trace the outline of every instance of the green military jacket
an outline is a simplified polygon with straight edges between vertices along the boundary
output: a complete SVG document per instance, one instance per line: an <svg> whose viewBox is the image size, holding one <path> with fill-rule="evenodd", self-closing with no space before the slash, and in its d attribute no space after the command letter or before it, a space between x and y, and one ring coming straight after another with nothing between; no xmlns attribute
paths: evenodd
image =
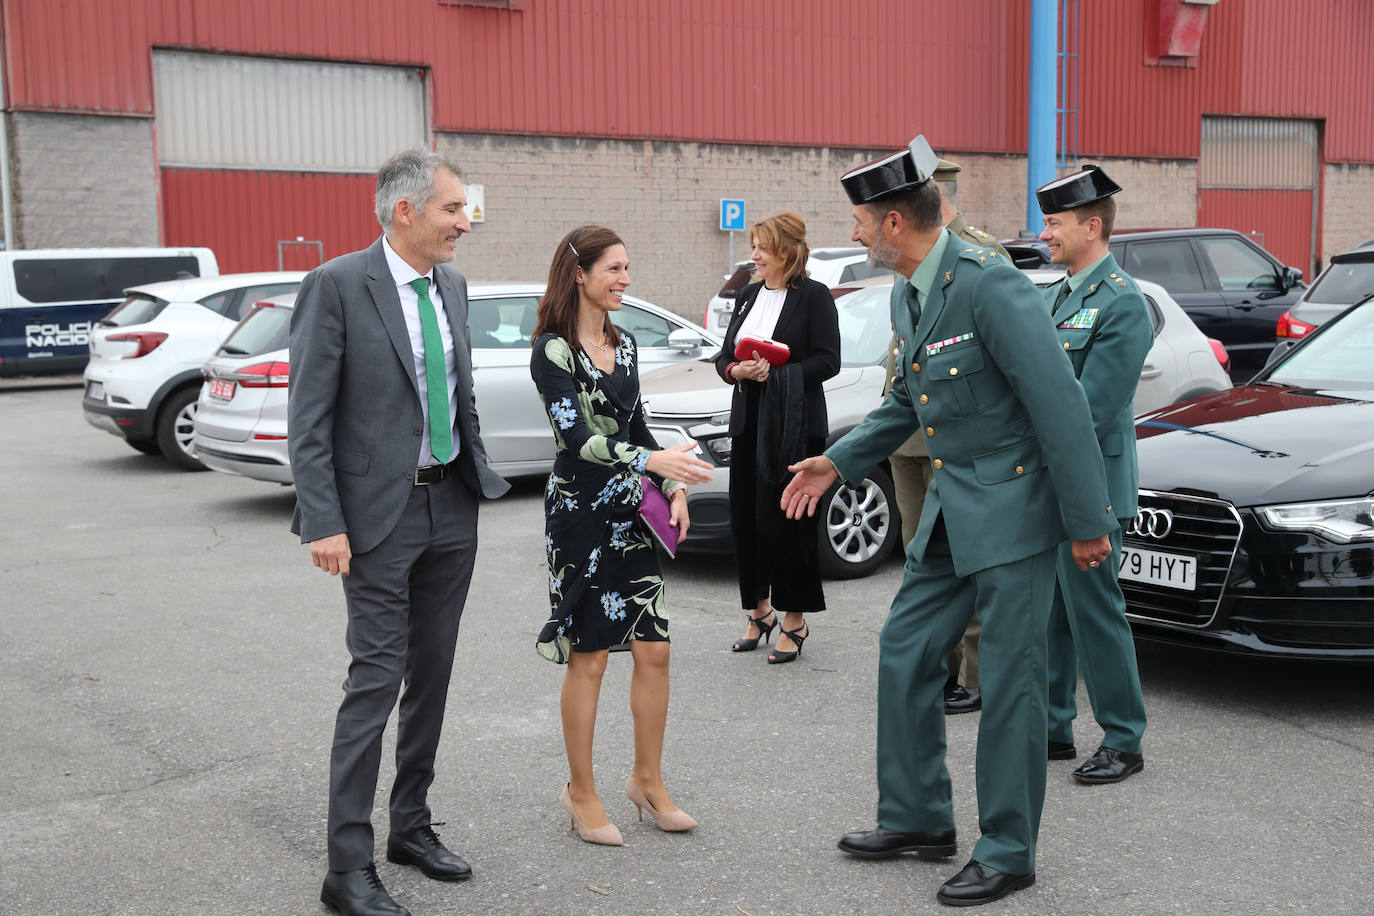
<svg viewBox="0 0 1374 916"><path fill-rule="evenodd" d="M1133 398L1142 367L1153 342L1153 328L1146 303L1135 282L1121 270L1110 253L1098 263L1057 308L1053 306L1067 278L1042 291L1060 340L1087 396L1107 475L1109 499L1118 519L1134 517L1138 507L1138 468L1135 441Z"/></svg>
<svg viewBox="0 0 1374 916"><path fill-rule="evenodd" d="M991 248L1010 260L1010 256L1003 246L989 234L975 227L970 226L961 213L956 212L955 216L946 224L946 228L958 238L977 246ZM918 434L911 437L895 450L896 454L907 457L925 457L927 453L923 436ZM896 364L894 357L897 342L894 328L894 336L889 348L889 356L887 362L887 374L883 392L885 396L892 387Z"/></svg>
<svg viewBox="0 0 1374 916"><path fill-rule="evenodd" d="M921 557L937 518L943 516L957 574L963 575L1022 559L1059 545L1066 537L1088 541L1118 528L1108 498L1103 466L1087 401L1046 314L1042 297L1028 278L997 252L950 238L919 322L903 283L894 284L892 308L900 370L885 402L826 452L843 479L854 483L918 429L923 431L935 474L917 532L908 548L908 557Z"/></svg>

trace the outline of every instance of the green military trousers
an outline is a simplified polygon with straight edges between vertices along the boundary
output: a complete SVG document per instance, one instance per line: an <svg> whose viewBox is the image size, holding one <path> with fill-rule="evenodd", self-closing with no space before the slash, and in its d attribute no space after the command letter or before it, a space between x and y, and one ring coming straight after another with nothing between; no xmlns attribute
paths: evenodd
<svg viewBox="0 0 1374 916"><path fill-rule="evenodd" d="M1080 665L1094 717L1104 731L1103 746L1129 753L1141 753L1146 716L1133 639L1125 614L1125 600L1116 574L1121 560L1122 531L1119 527L1110 536L1112 555L1100 567L1081 572L1073 562L1070 543L1060 544L1057 563L1058 579L1049 624L1049 740L1072 744L1072 723L1077 713L1076 694L1078 672Z"/></svg>
<svg viewBox="0 0 1374 916"><path fill-rule="evenodd" d="M1026 874L1034 871L1035 847L1045 792L1047 763L1047 623L1054 589L1056 549L964 576L956 574L942 518L938 520L921 560L908 558L903 580L880 636L877 755L879 798L877 824L891 830L911 832L942 831L955 828L951 786L946 764L946 720L942 699L948 651L960 640L972 613L981 619L980 672L983 699L976 756L976 784L981 836L971 858L1009 874Z"/></svg>

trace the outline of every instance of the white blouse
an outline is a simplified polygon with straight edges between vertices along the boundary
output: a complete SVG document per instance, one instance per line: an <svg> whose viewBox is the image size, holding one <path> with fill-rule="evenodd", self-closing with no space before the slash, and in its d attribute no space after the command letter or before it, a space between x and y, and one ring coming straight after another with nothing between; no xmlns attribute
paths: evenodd
<svg viewBox="0 0 1374 916"><path fill-rule="evenodd" d="M788 291L786 287L774 290L762 285L753 304L740 326L734 341L735 346L743 337L752 337L758 339L772 339Z"/></svg>

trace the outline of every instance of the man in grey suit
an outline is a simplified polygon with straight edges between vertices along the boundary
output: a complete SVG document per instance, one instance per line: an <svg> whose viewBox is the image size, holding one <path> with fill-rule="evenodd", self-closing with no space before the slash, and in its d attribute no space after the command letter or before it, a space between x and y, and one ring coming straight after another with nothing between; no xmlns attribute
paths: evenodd
<svg viewBox="0 0 1374 916"><path fill-rule="evenodd" d="M371 818L385 725L399 696L397 772L391 795L387 857L439 880L462 880L472 873L467 863L443 845L434 831L425 795L432 782L458 627L475 560L478 497L498 498L509 486L487 464L473 398L465 278L449 266L457 240L470 229L459 168L434 153L421 149L402 152L380 167L375 210L385 234L367 249L334 259L310 273L301 286L290 330L289 452L298 498L292 528L309 545L313 565L343 578L348 618L346 642L352 657L337 718L331 756L328 825L329 870L320 893L322 902L347 914L407 914L384 889L375 869Z"/></svg>

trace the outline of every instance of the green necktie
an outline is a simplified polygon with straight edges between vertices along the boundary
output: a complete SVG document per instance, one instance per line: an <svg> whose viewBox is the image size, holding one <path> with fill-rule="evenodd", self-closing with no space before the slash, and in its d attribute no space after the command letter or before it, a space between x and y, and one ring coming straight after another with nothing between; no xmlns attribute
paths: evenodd
<svg viewBox="0 0 1374 916"><path fill-rule="evenodd" d="M1053 313L1061 306L1070 294L1069 280L1065 279L1060 282L1060 288L1057 294L1052 310Z"/></svg>
<svg viewBox="0 0 1374 916"><path fill-rule="evenodd" d="M452 421L450 417L446 367L443 344L434 307L428 293L429 278L419 277L409 283L418 295L418 310L421 323L424 349L431 452L440 463L447 464L453 456Z"/></svg>

